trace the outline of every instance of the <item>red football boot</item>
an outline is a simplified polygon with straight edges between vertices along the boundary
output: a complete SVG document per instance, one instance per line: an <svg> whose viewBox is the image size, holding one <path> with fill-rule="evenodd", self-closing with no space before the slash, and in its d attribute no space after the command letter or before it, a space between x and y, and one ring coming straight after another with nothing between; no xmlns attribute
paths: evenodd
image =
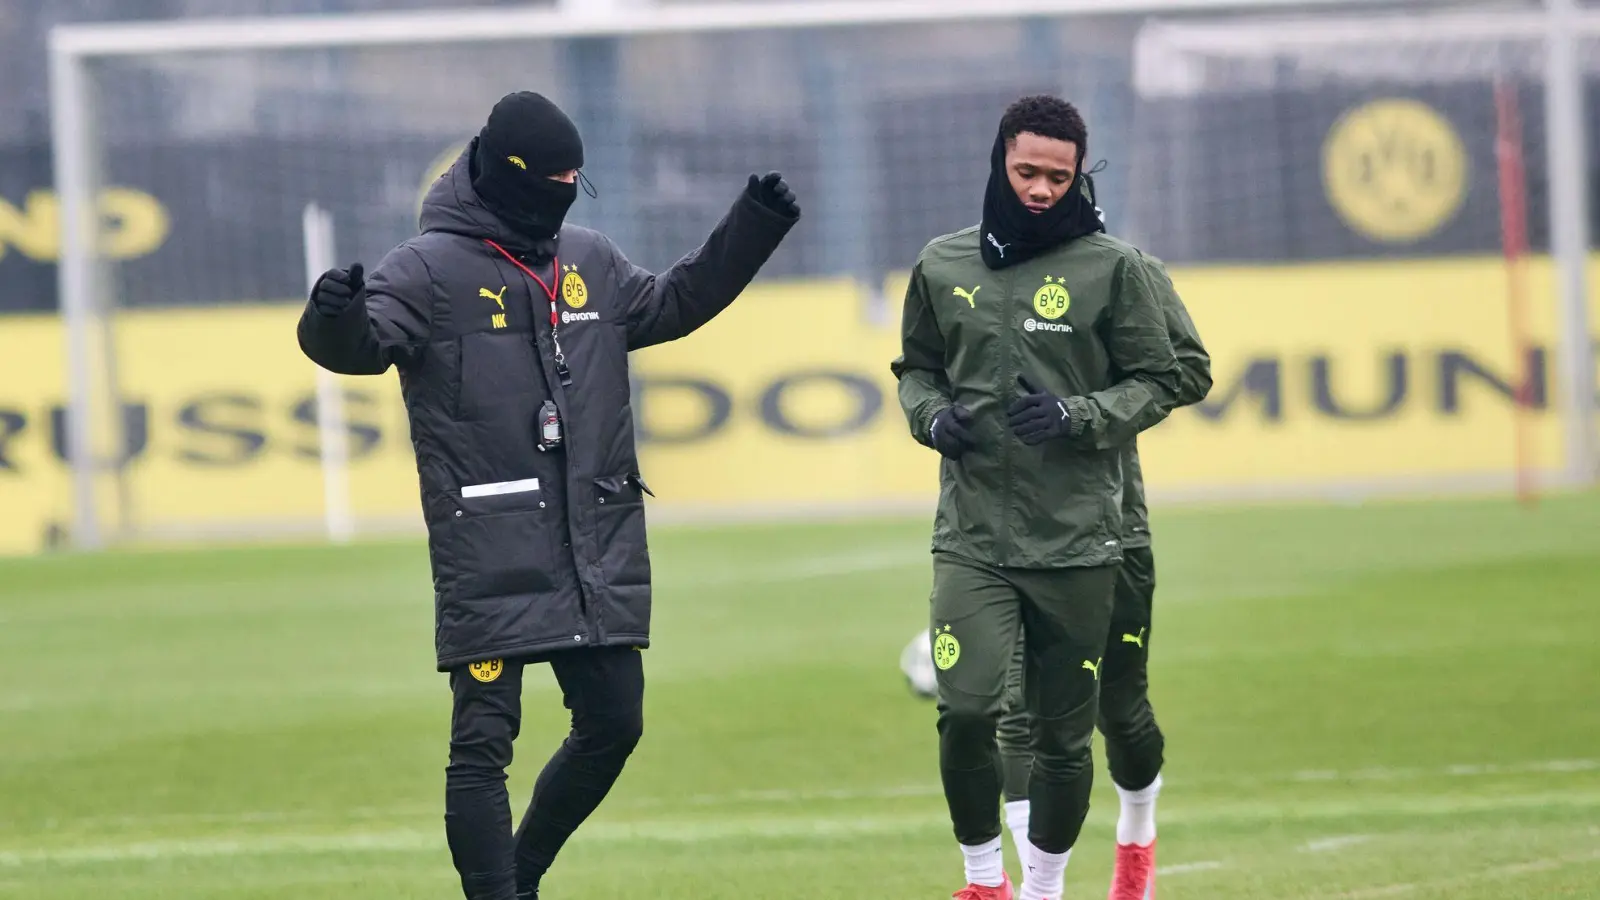
<svg viewBox="0 0 1600 900"><path fill-rule="evenodd" d="M1003 875L1002 885L997 887L990 887L970 884L953 895L953 900L1013 900L1014 895L1013 888L1008 875Z"/></svg>
<svg viewBox="0 0 1600 900"><path fill-rule="evenodd" d="M1108 900L1155 900L1155 842L1147 846L1117 844L1114 874Z"/></svg>

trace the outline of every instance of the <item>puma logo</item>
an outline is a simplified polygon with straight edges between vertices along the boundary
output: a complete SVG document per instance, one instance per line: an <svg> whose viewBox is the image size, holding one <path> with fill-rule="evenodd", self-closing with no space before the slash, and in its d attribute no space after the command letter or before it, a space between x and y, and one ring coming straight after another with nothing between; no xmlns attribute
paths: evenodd
<svg viewBox="0 0 1600 900"><path fill-rule="evenodd" d="M494 300L501 309L505 309L503 298L507 288L503 285L498 294L490 291L486 288L479 288L479 297L481 298Z"/></svg>
<svg viewBox="0 0 1600 900"><path fill-rule="evenodd" d="M1091 672L1094 678L1098 681L1100 674L1101 663L1103 662L1103 657L1093 662L1086 660L1082 663L1082 668Z"/></svg>
<svg viewBox="0 0 1600 900"><path fill-rule="evenodd" d="M977 292L981 290L981 285L974 288L969 292L963 288L959 287L955 287L953 292L955 296L964 299L968 302L970 307L975 308L975 296Z"/></svg>
<svg viewBox="0 0 1600 900"><path fill-rule="evenodd" d="M1001 244L992 232L987 235L988 242L994 246L1003 260L1006 248L1010 244Z"/></svg>
<svg viewBox="0 0 1600 900"><path fill-rule="evenodd" d="M1137 635L1124 633L1121 638L1123 643L1131 643L1142 649L1144 645L1144 639L1145 629L1141 628Z"/></svg>

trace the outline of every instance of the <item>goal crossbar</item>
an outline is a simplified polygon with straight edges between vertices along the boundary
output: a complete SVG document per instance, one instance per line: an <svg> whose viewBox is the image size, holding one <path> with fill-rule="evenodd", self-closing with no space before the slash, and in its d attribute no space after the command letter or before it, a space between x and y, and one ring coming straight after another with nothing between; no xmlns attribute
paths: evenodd
<svg viewBox="0 0 1600 900"><path fill-rule="evenodd" d="M1546 38L1551 27L1549 14L1538 12L1482 12L1448 11L1428 14L1404 13L1350 17L1288 17L1248 21L1173 23L1158 21L1147 24L1141 37L1164 51L1224 54L1234 58L1267 57L1290 51L1345 46L1367 46L1448 40L1465 41L1532 41ZM1600 8L1575 11L1562 23L1584 37L1600 35Z"/></svg>
<svg viewBox="0 0 1600 900"><path fill-rule="evenodd" d="M803 2L790 1L768 4L717 2L634 8L622 14L585 12L558 8L461 10L184 20L55 26L50 33L50 53L82 58L228 51L232 50L386 46L697 32L808 28L1101 15L1228 14L1283 10L1378 8L1394 5L1395 0L1060 0L824 0ZM1431 0L1436 6L1448 6L1452 0Z"/></svg>

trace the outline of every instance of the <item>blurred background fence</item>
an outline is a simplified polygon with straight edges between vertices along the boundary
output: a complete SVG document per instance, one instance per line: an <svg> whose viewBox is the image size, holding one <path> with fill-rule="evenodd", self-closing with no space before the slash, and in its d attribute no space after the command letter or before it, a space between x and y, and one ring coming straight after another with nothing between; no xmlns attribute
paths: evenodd
<svg viewBox="0 0 1600 900"><path fill-rule="evenodd" d="M338 259L373 261L415 231L419 198L507 90L548 93L579 121L598 200L580 199L572 218L608 232L637 263L660 269L699 243L752 171L783 170L802 198L807 216L741 303L695 338L635 357L643 461L663 514L720 516L923 509L934 499L935 460L906 437L889 376L904 274L926 240L976 222L994 130L1004 105L1025 92L1059 92L1084 108L1109 229L1166 260L1215 358L1215 393L1143 440L1154 497L1266 497L1495 488L1592 480L1594 366L1584 311L1599 308L1585 274L1600 156L1600 11L1566 11L1573 64L1557 72L1544 4L1437 2L1044 2L950 12L943 3L634 4L604 13L526 3L0 0L0 417L0 552L171 536L288 534L321 528L324 505L314 370L292 338L306 279L301 214L312 203L332 213ZM349 500L360 531L418 527L416 482L395 377L344 380ZM73 190L99 212L68 272L58 271ZM1581 103L1562 131L1554 71ZM445 42L432 23L494 31L493 37ZM237 18L381 10L382 17ZM117 28L81 27L116 19L178 20ZM49 31L59 23L55 83L50 91Z"/></svg>

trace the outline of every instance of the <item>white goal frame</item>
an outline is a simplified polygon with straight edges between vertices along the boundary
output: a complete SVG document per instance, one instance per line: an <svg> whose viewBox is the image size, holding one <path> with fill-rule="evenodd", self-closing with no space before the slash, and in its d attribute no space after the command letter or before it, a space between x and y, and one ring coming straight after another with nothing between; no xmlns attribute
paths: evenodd
<svg viewBox="0 0 1600 900"><path fill-rule="evenodd" d="M1551 253L1558 270L1557 362L1568 465L1560 480L1568 487L1587 487L1600 479L1600 440L1595 429L1600 410L1597 394L1587 272L1591 238L1582 73L1578 44L1582 39L1600 39L1600 9L1581 9L1575 0L1546 0L1544 12L1456 12L1408 13L1382 16L1301 18L1219 23L1149 23L1142 31L1136 48L1135 81L1143 92L1183 95L1189 88L1193 55L1222 55L1237 59L1269 57L1287 50L1458 40L1510 40L1542 43L1544 54L1543 80L1546 115L1546 165L1549 174Z"/></svg>
<svg viewBox="0 0 1600 900"><path fill-rule="evenodd" d="M809 0L772 3L709 2L668 6L601 3L585 8L568 1L555 8L459 10L65 25L53 28L48 44L54 170L62 224L58 287L65 335L68 453L73 493L71 543L79 549L98 549L107 543L96 487L102 468L96 423L103 419L120 432L116 417L107 418L115 373L96 355L95 336L107 334L108 307L97 284L97 262L91 247L97 179L94 100L88 66L96 60L120 57L229 51L485 43L515 40L786 29L1113 15L1252 15L1407 8L1440 10L1459 5L1463 0ZM1561 18L1579 17L1600 34L1600 14L1570 12ZM1552 24L1558 8L1573 0L1550 0ZM1546 18L1536 13L1516 19L1524 24ZM1570 48L1567 67L1577 69ZM1563 206L1563 221L1573 213Z"/></svg>

